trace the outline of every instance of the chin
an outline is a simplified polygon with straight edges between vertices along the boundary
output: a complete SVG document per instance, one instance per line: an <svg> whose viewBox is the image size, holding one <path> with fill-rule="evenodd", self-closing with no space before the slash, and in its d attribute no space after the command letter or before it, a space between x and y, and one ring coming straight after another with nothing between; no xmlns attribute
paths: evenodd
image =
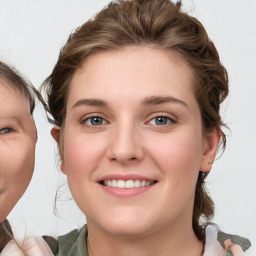
<svg viewBox="0 0 256 256"><path fill-rule="evenodd" d="M135 237L144 236L149 233L150 233L150 228L145 225L138 225L138 222L127 225L116 223L109 223L107 227L106 226L106 231L111 234L114 235L126 237L130 237L134 238Z"/></svg>
<svg viewBox="0 0 256 256"><path fill-rule="evenodd" d="M97 223L99 228L110 234L114 235L123 236L130 236L134 237L138 236L142 236L152 232L152 227L153 229L152 223L154 223L154 220L150 220L147 216L139 214L125 214L119 213L118 215L116 214L110 214L110 215L100 219L100 222ZM90 224L87 218L88 224L89 226Z"/></svg>

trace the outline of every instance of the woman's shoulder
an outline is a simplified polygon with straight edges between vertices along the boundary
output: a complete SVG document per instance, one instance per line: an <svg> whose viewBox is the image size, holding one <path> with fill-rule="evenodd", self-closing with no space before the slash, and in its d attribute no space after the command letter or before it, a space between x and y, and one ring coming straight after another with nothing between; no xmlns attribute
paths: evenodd
<svg viewBox="0 0 256 256"><path fill-rule="evenodd" d="M253 249L250 240L241 236L236 235L232 235L221 231L217 225L207 225L206 232L205 251L203 255L204 256L224 255L227 256L238 256L242 255L247 256L255 256L252 251ZM82 229L78 230L74 230L64 235L59 236L57 240L51 237L47 236L43 237L51 249L54 255L61 256L69 256L73 255L82 256L88 256L86 239L87 235L87 226L85 225Z"/></svg>
<svg viewBox="0 0 256 256"><path fill-rule="evenodd" d="M88 256L87 249L86 239L87 235L87 226L85 225L84 227L80 229L76 229L64 235L60 236L59 236L57 240L52 237L48 236L43 236L44 239L47 243L51 249L54 255L63 256L69 256L73 255L82 256Z"/></svg>
<svg viewBox="0 0 256 256"><path fill-rule="evenodd" d="M256 256L252 254L252 249L253 251L252 245L249 239L246 238L238 235L232 235L228 233L221 231L217 225L208 225L206 229L206 233L205 250L203 256L224 255L229 256L238 256L242 255L247 256Z"/></svg>

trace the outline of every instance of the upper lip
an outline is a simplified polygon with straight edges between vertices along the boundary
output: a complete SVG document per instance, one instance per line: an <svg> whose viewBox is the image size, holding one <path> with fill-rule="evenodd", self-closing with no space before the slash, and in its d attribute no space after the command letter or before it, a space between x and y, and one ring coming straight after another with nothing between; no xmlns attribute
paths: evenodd
<svg viewBox="0 0 256 256"><path fill-rule="evenodd" d="M110 175L106 175L97 180L99 182L106 180L126 180L124 181L131 180L137 180L144 181L142 180L149 181L157 181L156 179L141 175L133 174L108 174Z"/></svg>

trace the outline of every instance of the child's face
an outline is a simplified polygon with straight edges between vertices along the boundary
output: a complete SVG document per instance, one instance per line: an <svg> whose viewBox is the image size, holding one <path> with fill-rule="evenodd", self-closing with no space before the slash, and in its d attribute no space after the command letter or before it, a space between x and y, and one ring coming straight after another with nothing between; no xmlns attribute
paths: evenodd
<svg viewBox="0 0 256 256"><path fill-rule="evenodd" d="M36 131L33 119L30 113L30 108L28 99L18 91L13 89L7 82L0 80L0 158L0 223L4 220L18 201L25 191L31 179L34 167L35 151L35 147L37 139Z"/></svg>
<svg viewBox="0 0 256 256"><path fill-rule="evenodd" d="M117 51L103 52L91 56L75 74L71 84L67 105L67 111L62 143L62 169L67 175L69 185L75 201L86 215L88 227L121 235L127 234L151 234L170 227L191 227L192 216L195 188L199 171L210 171L210 166L206 164L214 155L208 155L207 139L203 137L200 110L193 92L193 79L191 69L177 57L162 50L144 47L135 47ZM56 139L57 127L52 132ZM126 186L134 188L123 188Z"/></svg>

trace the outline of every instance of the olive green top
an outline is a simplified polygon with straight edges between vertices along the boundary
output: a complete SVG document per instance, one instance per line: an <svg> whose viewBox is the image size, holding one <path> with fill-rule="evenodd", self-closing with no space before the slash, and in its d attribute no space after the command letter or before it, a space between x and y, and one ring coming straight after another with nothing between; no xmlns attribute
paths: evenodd
<svg viewBox="0 0 256 256"><path fill-rule="evenodd" d="M225 244L224 244L226 240L230 239L232 243L240 246L244 252L250 248L251 247L251 243L250 240L247 239L239 236L237 235L233 235L222 232L218 232L217 239L220 243L224 250L225 248ZM233 256L233 254L231 250L231 248L228 248L226 252L226 256Z"/></svg>
<svg viewBox="0 0 256 256"><path fill-rule="evenodd" d="M46 236L43 237L50 247L54 255L61 256L88 256L87 247L87 238L88 232L86 224L82 229L78 230L74 230L67 234L62 236L59 236L57 241L53 237ZM231 248L225 249L224 244L225 240L230 239L235 244L240 246L243 251L247 251L251 246L250 240L235 235L231 235L220 231L216 228L212 227L206 228L206 234L212 234L206 239L206 243L205 250L203 255L217 255L234 256L231 250ZM220 245L221 243L222 247Z"/></svg>
<svg viewBox="0 0 256 256"><path fill-rule="evenodd" d="M59 256L88 256L87 247L86 236L87 238L87 226L85 225L82 229L78 230L74 230L67 234L58 237L58 241L51 237L47 236L43 237L48 244L52 251L54 255Z"/></svg>

